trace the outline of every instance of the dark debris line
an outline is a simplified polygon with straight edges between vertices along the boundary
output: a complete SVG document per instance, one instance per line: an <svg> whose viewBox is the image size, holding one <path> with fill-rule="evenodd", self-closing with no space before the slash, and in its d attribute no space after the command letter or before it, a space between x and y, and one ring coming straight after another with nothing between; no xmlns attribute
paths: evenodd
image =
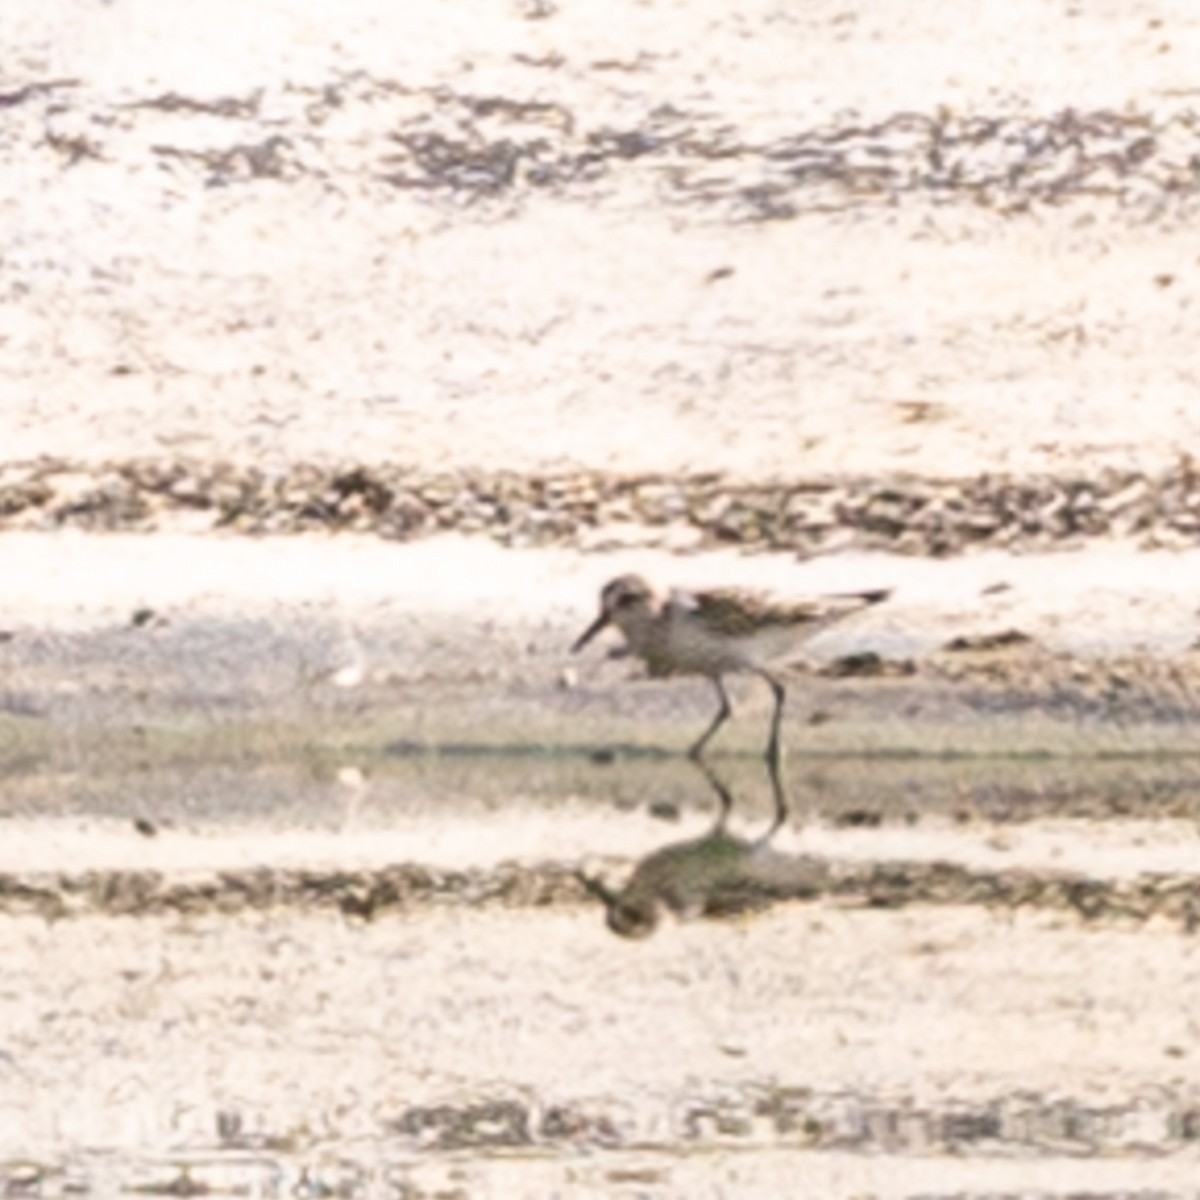
<svg viewBox="0 0 1200 1200"><path fill-rule="evenodd" d="M678 1101L671 1119L664 1123L672 1132L671 1150L680 1143L695 1148L774 1145L845 1153L974 1154L1028 1151L1074 1156L1136 1152L1149 1156L1177 1152L1200 1138L1200 1111L1188 1098L1159 1095L1103 1103L1034 1092L974 1101L945 1100L933 1105L902 1096L820 1091L803 1087L744 1084L711 1097L697 1096ZM655 1140L630 1119L627 1108L602 1103L541 1105L502 1095L468 1102L410 1106L389 1122L389 1131L416 1150L446 1152L522 1147L589 1146L599 1149L654 1148Z"/></svg>
<svg viewBox="0 0 1200 1200"><path fill-rule="evenodd" d="M1084 198L1106 197L1127 208L1156 214L1164 204L1200 195L1200 115L1190 109L1156 116L1136 111L1066 109L1046 114L900 113L868 125L853 115L764 142L754 142L717 117L659 102L636 126L585 128L565 104L470 95L442 86L420 93L427 104L420 115L400 118L377 163L381 183L463 201L610 185L631 169L654 171L657 193L664 202L715 205L734 220L789 219L810 212L895 203L917 194L938 203L970 203L1010 214ZM338 105L368 101L375 92L398 92L362 84L339 93ZM300 176L307 169L297 156L288 173Z"/></svg>
<svg viewBox="0 0 1200 1200"><path fill-rule="evenodd" d="M810 554L852 547L939 558L978 547L1030 550L1113 536L1138 538L1143 545L1176 548L1200 544L1200 469L1186 456L1175 467L1155 476L1109 469L1091 477L985 475L965 480L896 478L803 479L744 485L718 476L619 475L593 471L538 475L477 471L432 475L398 467L296 465L274 472L247 466L178 460L132 461L93 466L48 459L0 466L0 529L77 529L150 532L172 527L179 514L190 514L189 528L272 534L345 530L405 541L447 531L487 535L507 546L603 544L605 527L631 524L662 533L662 545L698 548L726 545Z"/></svg>
<svg viewBox="0 0 1200 1200"><path fill-rule="evenodd" d="M574 869L563 866L524 867L507 863L493 869L439 870L417 865L398 865L369 870L274 870L265 868L217 873L208 878L183 883L149 870L88 871L78 874L0 873L0 912L37 914L50 920L92 915L141 917L293 909L308 912L324 909L367 921L429 907L499 907L516 909L593 903ZM897 862L838 867L819 888L805 883L804 900L825 895L844 905L895 910L916 905L973 905L1001 911L1029 910L1073 913L1086 922L1142 923L1153 918L1171 921L1190 933L1200 926L1200 879L1190 875L1146 875L1125 881L1017 870L985 872L947 863ZM756 912L776 902L750 892L742 904L722 911L723 918Z"/></svg>
<svg viewBox="0 0 1200 1200"><path fill-rule="evenodd" d="M609 189L634 172L647 174L661 202L714 207L726 220L787 220L807 213L897 204L914 195L937 204L974 204L1006 215L1103 197L1132 215L1151 220L1200 196L1200 114L1192 107L992 112L937 110L899 112L872 122L850 111L816 123L797 113L794 132L759 141L717 113L691 109L662 96L646 95L643 113L621 125L594 124L553 95L552 80L539 70L537 97L471 94L445 85L417 87L355 71L317 86L290 85L278 96L259 89L240 95L194 97L173 92L115 100L86 91L76 80L33 81L0 93L0 111L41 106L46 146L54 151L55 123L61 113L90 115L98 143L93 157L104 162L109 115L130 113L153 128L158 113L208 122L211 132L208 146L151 141L151 155L192 165L203 185L314 177L331 182L353 171L384 187L402 189L461 206L500 198L507 203L537 193L589 194L599 187ZM340 166L338 118L358 110L391 113L364 164ZM264 110L291 112L264 143L260 115ZM65 91L71 99L65 111L55 96Z"/></svg>
<svg viewBox="0 0 1200 1200"><path fill-rule="evenodd" d="M564 1155L564 1165L586 1150L609 1156L632 1150L640 1159L626 1168L619 1157L597 1157L593 1168L619 1189L620 1182L641 1185L638 1195L660 1194L644 1185L667 1181L680 1152L774 1148L862 1155L976 1156L1141 1159L1151 1161L1193 1151L1200 1134L1200 1105L1187 1087L1155 1089L1104 1098L1027 1090L1001 1096L925 1098L891 1091L826 1090L782 1083L751 1080L723 1086L694 1086L683 1094L636 1103L601 1095L548 1101L522 1090L501 1087L431 1103L397 1103L379 1121L391 1147L417 1156L457 1155L457 1180L471 1181L473 1170L519 1151ZM378 1161L359 1162L351 1151L321 1158L294 1130L272 1130L235 1107L217 1113L217 1142L194 1152L181 1148L141 1163L140 1182L123 1192L159 1196L316 1194L343 1197L380 1194ZM82 1161L72 1168L25 1158L0 1163L0 1196L92 1194L87 1186L63 1187L86 1178ZM1145 1190L1069 1193L1079 1200L1167 1200L1182 1193ZM392 1186L387 1194L430 1196L436 1193ZM658 1152L669 1157L656 1164L645 1156ZM466 1196L460 1188L436 1195ZM399 1166L389 1183L403 1177Z"/></svg>

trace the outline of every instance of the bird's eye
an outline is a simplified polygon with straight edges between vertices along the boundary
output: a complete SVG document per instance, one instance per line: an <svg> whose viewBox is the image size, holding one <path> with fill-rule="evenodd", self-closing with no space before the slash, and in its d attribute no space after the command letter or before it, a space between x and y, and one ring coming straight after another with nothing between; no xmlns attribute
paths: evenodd
<svg viewBox="0 0 1200 1200"><path fill-rule="evenodd" d="M627 592L619 595L615 601L615 607L620 608L628 608L636 603L637 598L634 593Z"/></svg>

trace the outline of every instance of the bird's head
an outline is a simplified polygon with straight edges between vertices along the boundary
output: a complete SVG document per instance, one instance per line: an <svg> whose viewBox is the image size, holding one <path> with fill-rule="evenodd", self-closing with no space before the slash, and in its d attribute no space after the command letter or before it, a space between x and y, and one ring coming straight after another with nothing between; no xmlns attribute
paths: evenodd
<svg viewBox="0 0 1200 1200"><path fill-rule="evenodd" d="M628 635L631 629L653 617L656 610L656 600L653 590L640 576L629 574L612 579L602 590L600 597L600 611L597 617L573 645L573 652L577 652L590 642L598 633L609 625L614 625Z"/></svg>

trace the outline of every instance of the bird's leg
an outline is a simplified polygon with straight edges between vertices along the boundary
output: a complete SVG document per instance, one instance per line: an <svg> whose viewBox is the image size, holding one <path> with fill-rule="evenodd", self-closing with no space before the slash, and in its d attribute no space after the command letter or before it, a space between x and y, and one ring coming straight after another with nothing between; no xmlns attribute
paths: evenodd
<svg viewBox="0 0 1200 1200"><path fill-rule="evenodd" d="M713 836L723 833L732 808L732 798L728 788L712 768L700 758L694 758L696 765L718 796L719 804L718 817L709 836Z"/></svg>
<svg viewBox="0 0 1200 1200"><path fill-rule="evenodd" d="M775 704L772 720L770 736L766 754L767 760L777 771L780 759L780 734L783 711L786 698L786 690L782 682L769 672L763 670L758 673L767 681L771 688L774 696Z"/></svg>
<svg viewBox="0 0 1200 1200"><path fill-rule="evenodd" d="M720 706L717 713L706 730L688 751L688 757L695 761L699 761L705 746L720 727L731 714L732 710L721 676L711 676L719 698Z"/></svg>
<svg viewBox="0 0 1200 1200"><path fill-rule="evenodd" d="M768 759L768 769L775 808L775 813L771 826L759 840L760 844L765 844L782 827L789 815L789 808L784 790L779 763L776 759Z"/></svg>

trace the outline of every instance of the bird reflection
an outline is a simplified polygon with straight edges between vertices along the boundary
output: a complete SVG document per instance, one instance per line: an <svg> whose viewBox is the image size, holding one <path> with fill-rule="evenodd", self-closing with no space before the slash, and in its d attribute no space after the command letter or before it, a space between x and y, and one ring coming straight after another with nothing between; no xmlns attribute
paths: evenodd
<svg viewBox="0 0 1200 1200"><path fill-rule="evenodd" d="M640 860L625 885L615 891L596 878L580 873L581 882L604 903L608 928L624 938L638 939L650 936L667 912L681 920L727 917L764 909L783 900L813 896L821 891L829 876L826 864L812 857L786 854L772 849L769 843L788 817L788 809L778 764L767 762L775 810L769 829L753 840L733 836L726 829L734 802L727 786L706 763L696 764L718 796L719 808L716 824L702 837L665 845Z"/></svg>

